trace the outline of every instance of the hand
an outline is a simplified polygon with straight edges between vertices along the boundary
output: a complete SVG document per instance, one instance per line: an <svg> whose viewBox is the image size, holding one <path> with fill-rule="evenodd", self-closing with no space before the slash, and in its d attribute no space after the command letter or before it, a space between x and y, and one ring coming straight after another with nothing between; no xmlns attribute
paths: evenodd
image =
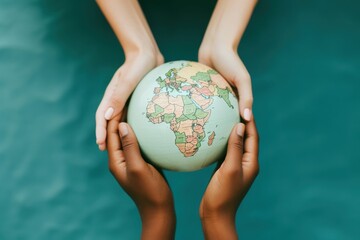
<svg viewBox="0 0 360 240"><path fill-rule="evenodd" d="M100 150L106 150L106 133L107 121L118 115L122 115L123 109L126 102L135 87L145 74L158 65L162 64L164 60L162 56L138 1L123 1L101 0L96 0L97 3L117 36L124 51L125 58L125 62L115 73L106 90L103 98L96 112L96 140Z"/></svg>
<svg viewBox="0 0 360 240"><path fill-rule="evenodd" d="M213 68L219 72L232 86L237 88L239 99L239 110L242 118L247 121L250 121L252 116L252 108L253 100L250 75L244 65L237 53L237 48L249 21L256 4L257 0L229 0L225 1L217 1L217 3L208 26L199 50L199 62L200 62Z"/></svg>
<svg viewBox="0 0 360 240"><path fill-rule="evenodd" d="M259 171L258 156L258 145L259 139L254 120L253 119L245 125L241 123L237 124L233 129L229 138L228 145L227 154L224 160L214 174L208 185L201 202L199 211L206 239L237 239L237 235L235 225L235 216L239 205L254 181Z"/></svg>
<svg viewBox="0 0 360 240"><path fill-rule="evenodd" d="M239 98L239 111L243 119L247 121L251 121L252 111L253 97L252 92L251 79L249 74L245 66L239 56L237 52L232 49L224 49L223 46L219 44L219 45L210 47L204 46L201 47L199 53L199 62L213 68L217 71L228 81L231 86L236 87Z"/></svg>
<svg viewBox="0 0 360 240"><path fill-rule="evenodd" d="M125 62L115 73L106 90L103 98L96 112L96 140L100 150L106 150L106 133L107 121L116 116L122 117L124 107L128 98L142 77L152 69L164 61L161 54L159 52L156 56L151 53L136 53L127 57Z"/></svg>
<svg viewBox="0 0 360 240"><path fill-rule="evenodd" d="M142 222L142 239L173 239L175 230L175 213L172 193L167 183L162 175L157 169L150 164L146 163L142 157L140 151L135 134L130 126L125 123L118 124L120 118L116 117L109 122L107 143L109 160L109 169L120 185L134 201L139 211Z"/></svg>

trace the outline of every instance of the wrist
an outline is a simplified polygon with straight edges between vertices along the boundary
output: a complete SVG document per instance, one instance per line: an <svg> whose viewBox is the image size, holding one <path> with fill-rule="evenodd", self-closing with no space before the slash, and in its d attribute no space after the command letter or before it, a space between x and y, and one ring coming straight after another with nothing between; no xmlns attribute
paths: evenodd
<svg viewBox="0 0 360 240"><path fill-rule="evenodd" d="M226 57L230 55L238 54L237 51L237 45L235 48L233 45L224 43L220 41L210 41L204 40L200 46L198 53L199 61L202 62L211 62L217 59Z"/></svg>
<svg viewBox="0 0 360 240"><path fill-rule="evenodd" d="M140 213L141 217L142 225L142 231L141 235L142 235L141 239L163 239L165 240L170 239L174 239L175 230L176 226L176 219L174 207L159 208L155 208L144 210Z"/></svg>
<svg viewBox="0 0 360 240"><path fill-rule="evenodd" d="M235 216L228 216L221 214L217 215L207 216L202 216L201 221L203 230L205 238L205 239L209 240L214 239L226 239L230 240L234 239L238 239L235 222Z"/></svg>
<svg viewBox="0 0 360 240"><path fill-rule="evenodd" d="M141 47L130 50L125 51L125 59L129 61L138 59L140 58L145 59L150 62L154 63L154 67L160 65L164 63L164 58L162 54L159 49L152 46L150 47L151 46L147 47Z"/></svg>
<svg viewBox="0 0 360 240"><path fill-rule="evenodd" d="M211 51L212 51L211 47L211 43L209 42L203 41L200 46L199 49L198 54L198 58L199 62L204 63L209 63L211 59Z"/></svg>

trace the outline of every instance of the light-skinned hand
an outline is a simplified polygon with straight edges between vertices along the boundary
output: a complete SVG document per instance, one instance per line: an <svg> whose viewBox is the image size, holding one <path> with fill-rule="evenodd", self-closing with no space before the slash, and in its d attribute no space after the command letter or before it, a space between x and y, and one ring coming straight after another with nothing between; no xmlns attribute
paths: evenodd
<svg viewBox="0 0 360 240"><path fill-rule="evenodd" d="M237 52L231 49L224 49L220 46L214 46L210 49L206 50L201 49L199 55L199 62L200 62L216 70L228 81L231 86L236 88L239 99L239 111L242 118L246 121L250 121L252 116L252 111L253 97L252 92L251 77L244 64L240 58ZM206 53L202 52L206 51Z"/></svg>
<svg viewBox="0 0 360 240"><path fill-rule="evenodd" d="M107 121L119 115L120 117L123 113L123 109L130 95L138 83L143 77L147 73L152 69L165 61L159 49L138 1L123 1L101 0L95 0L108 21L119 41L123 49L125 58L125 62L115 73L106 90L103 98L96 112L96 141L100 150L106 150L106 133Z"/></svg>
<svg viewBox="0 0 360 240"><path fill-rule="evenodd" d="M250 121L252 117L252 111L253 99L251 81L250 75L238 54L238 47L255 7L257 0L227 0L225 1L217 1L215 8L209 23L199 50L199 62L200 62L213 68L219 72L233 87L236 87L239 98L239 111L242 118L246 121Z"/></svg>
<svg viewBox="0 0 360 240"><path fill-rule="evenodd" d="M162 56L158 57L152 55L152 54L138 53L127 57L125 62L115 73L106 89L104 96L96 112L96 141L100 150L106 150L106 130L108 121L118 115L122 118L124 107L130 95L138 83L143 77L147 73L152 69L163 62Z"/></svg>

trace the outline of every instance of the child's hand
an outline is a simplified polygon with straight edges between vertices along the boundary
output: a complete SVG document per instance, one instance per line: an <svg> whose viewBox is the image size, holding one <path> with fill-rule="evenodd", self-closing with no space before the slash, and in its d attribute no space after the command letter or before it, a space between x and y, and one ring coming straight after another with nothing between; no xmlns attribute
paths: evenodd
<svg viewBox="0 0 360 240"><path fill-rule="evenodd" d="M206 239L237 239L237 235L235 225L235 217L237 209L242 200L251 186L259 171L258 156L258 146L259 138L253 117L252 120L246 124L246 128L242 123L237 124L233 129L229 138L226 158L215 173L209 183L201 202L199 210Z"/></svg>
<svg viewBox="0 0 360 240"><path fill-rule="evenodd" d="M110 121L108 127L108 134L107 141L109 161L109 167L111 172L121 186L134 201L140 213L143 227L142 232L142 239L173 239L175 230L175 213L172 193L167 183L161 174L152 165L145 162L141 155L135 134L130 126L125 123L118 124L119 119L117 118Z"/></svg>

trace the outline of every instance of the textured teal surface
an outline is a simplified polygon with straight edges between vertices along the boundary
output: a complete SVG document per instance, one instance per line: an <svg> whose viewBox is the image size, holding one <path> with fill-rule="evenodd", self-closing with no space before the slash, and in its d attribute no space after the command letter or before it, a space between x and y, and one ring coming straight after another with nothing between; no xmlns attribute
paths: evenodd
<svg viewBox="0 0 360 240"><path fill-rule="evenodd" d="M134 204L118 186L108 171L106 153L98 152L94 137L94 113L110 78L123 59L121 48L94 1L18 0L0 0L0 239L138 239L140 232L140 221ZM237 228L242 239L357 239L360 235L360 93L360 27L359 2L350 0L316 1L305 0L289 1L260 1L241 44L239 51L252 76L255 101L254 109L261 137L261 173L240 208L237 217ZM167 60L187 59L196 61L197 51L215 1L143 1L143 7L158 42ZM194 173L166 173L175 195L178 224L176 239L202 239L202 233L197 211L202 194L212 171L210 167Z"/></svg>

